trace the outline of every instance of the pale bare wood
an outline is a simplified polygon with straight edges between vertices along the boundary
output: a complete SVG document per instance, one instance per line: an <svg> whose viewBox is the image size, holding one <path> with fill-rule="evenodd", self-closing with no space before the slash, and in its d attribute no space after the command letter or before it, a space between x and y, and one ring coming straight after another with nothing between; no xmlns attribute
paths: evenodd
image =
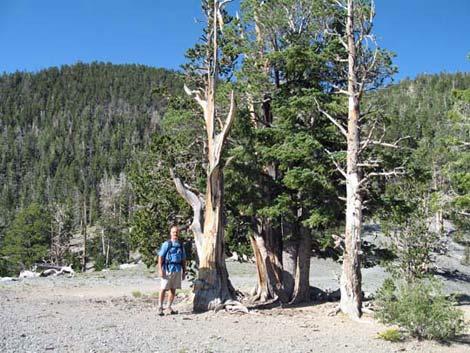
<svg viewBox="0 0 470 353"><path fill-rule="evenodd" d="M360 180L359 185L361 186L365 184L371 177L378 176L388 177L395 176L404 175L406 174L405 169L404 167L398 167L391 171L371 172L367 173L365 177L364 178Z"/></svg>
<svg viewBox="0 0 470 353"><path fill-rule="evenodd" d="M170 170L170 174L175 184L176 188L178 192L193 209L193 218L192 223L190 227L194 235L195 241L198 257L202 255L203 236L202 227L202 221L204 206L204 198L192 191L191 190L192 188L188 186L183 181L175 172L171 167Z"/></svg>
<svg viewBox="0 0 470 353"><path fill-rule="evenodd" d="M234 310L242 310L238 302L233 301L235 292L229 280L225 264L224 247L223 209L224 205L223 192L223 169L225 165L221 165L221 158L224 146L236 115L235 93L231 92L229 112L224 122L216 115L216 95L218 75L219 56L218 37L223 34L225 25L222 13L223 7L233 0L215 1L211 9L207 9L207 22L208 33L205 39L207 57L205 61L205 71L206 75L204 87L193 90L185 87L186 93L195 99L203 111L207 137L207 158L208 164L205 196L194 194L172 170L172 175L179 194L192 206L195 215L193 220L192 229L198 244L199 270L197 279L194 285L194 292L193 307L195 311L216 310L223 308ZM216 133L216 123L220 124L220 132Z"/></svg>
<svg viewBox="0 0 470 353"><path fill-rule="evenodd" d="M315 98L314 100L317 106L318 111L328 118L339 130L343 135L343 136L347 137L348 135L347 131L346 130L342 124L336 119L332 117L329 113L322 109L319 103Z"/></svg>
<svg viewBox="0 0 470 353"><path fill-rule="evenodd" d="M361 317L362 298L361 287L362 279L360 265L360 257L362 218L362 198L359 187L360 171L358 168L360 143L359 118L360 118L359 99L360 95L357 90L356 53L356 45L354 35L354 0L347 0L347 14L346 33L348 49L348 120L347 141L346 200L346 212L345 243L344 247L342 272L340 280L340 289L341 293L340 306L341 310L351 318L355 320Z"/></svg>
<svg viewBox="0 0 470 353"><path fill-rule="evenodd" d="M345 178L347 177L347 173L346 172L332 156L332 152L325 148L325 151L330 157L337 170L341 173L341 175Z"/></svg>

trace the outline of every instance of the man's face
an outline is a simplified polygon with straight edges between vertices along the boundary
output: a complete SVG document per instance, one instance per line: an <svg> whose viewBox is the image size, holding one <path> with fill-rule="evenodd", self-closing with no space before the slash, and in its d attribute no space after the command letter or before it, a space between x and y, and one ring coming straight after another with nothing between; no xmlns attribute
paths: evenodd
<svg viewBox="0 0 470 353"><path fill-rule="evenodd" d="M172 227L170 233L172 242L173 241L177 241L178 239L179 233L179 229L176 227Z"/></svg>

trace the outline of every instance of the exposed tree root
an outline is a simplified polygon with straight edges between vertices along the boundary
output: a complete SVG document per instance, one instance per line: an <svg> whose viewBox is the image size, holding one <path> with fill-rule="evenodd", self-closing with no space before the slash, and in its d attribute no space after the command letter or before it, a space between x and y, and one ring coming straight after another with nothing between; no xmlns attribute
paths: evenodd
<svg viewBox="0 0 470 353"><path fill-rule="evenodd" d="M244 313L248 314L249 313L249 309L244 305L238 301L234 300L228 300L216 306L216 307L213 312L218 312L222 310L224 310L229 313Z"/></svg>
<svg viewBox="0 0 470 353"><path fill-rule="evenodd" d="M279 298L275 298L262 302L254 303L248 307L252 310L264 310L268 309L277 308L283 305Z"/></svg>
<svg viewBox="0 0 470 353"><path fill-rule="evenodd" d="M363 324L371 324L375 323L373 321L369 319L365 319L364 317L358 318L356 318L348 316L352 321ZM327 315L333 317L331 316L335 316L342 312L340 306L341 305L336 305L334 309L330 311ZM368 313L373 314L373 311L367 308L365 308L363 307L361 311L363 312L361 313Z"/></svg>
<svg viewBox="0 0 470 353"><path fill-rule="evenodd" d="M341 311L340 306L338 305L336 305L334 309L327 313L329 314L326 315L330 316L334 316L338 315Z"/></svg>

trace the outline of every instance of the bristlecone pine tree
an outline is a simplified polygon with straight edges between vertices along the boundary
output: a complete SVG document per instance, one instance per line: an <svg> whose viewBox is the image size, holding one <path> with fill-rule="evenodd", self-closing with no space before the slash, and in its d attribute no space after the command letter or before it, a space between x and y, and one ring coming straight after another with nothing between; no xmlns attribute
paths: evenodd
<svg viewBox="0 0 470 353"><path fill-rule="evenodd" d="M399 167L389 171L377 170L381 162L367 154L368 148L375 145L394 148L398 148L398 143L402 138L392 143L386 143L382 141L383 135L376 140L374 139L379 121L370 119L367 113L361 112L360 103L365 91L374 89L383 84L383 80L393 72L390 53L378 47L372 32L373 19L375 14L373 0L340 0L336 2L335 15L345 20L345 27L338 28L337 23L326 24L325 32L329 37L338 41L344 48L344 55L337 58L337 70L342 73L343 80L338 84L333 84L338 93L344 94L347 98L348 109L346 123L342 116L334 116L321 109L317 102L317 107L339 130L344 136L347 142L346 161L345 168L337 162L337 168L346 181L346 217L342 273L340 281L341 298L340 305L341 311L354 319L358 319L362 314L362 296L361 255L361 236L363 217L362 213L363 207L364 195L371 177L378 176L387 177L403 173L403 168Z"/></svg>
<svg viewBox="0 0 470 353"><path fill-rule="evenodd" d="M186 93L195 99L203 112L207 137L207 175L205 196L198 193L184 183L174 170L170 170L179 194L193 207L194 215L191 229L194 234L199 262L199 272L194 288L195 295L193 305L194 311L205 311L219 308L231 302L234 297L234 290L229 280L224 258L224 226L223 217L224 197L223 174L224 162L222 158L223 148L235 118L236 110L234 92L231 93L228 112L224 122L220 122L219 114L220 110L216 105L216 96L222 57L221 50L219 44L224 35L226 13L223 8L229 1L209 0L202 3L206 14L207 24L202 46L205 51L202 60L204 66L203 73L198 81L204 86L191 89L185 86Z"/></svg>

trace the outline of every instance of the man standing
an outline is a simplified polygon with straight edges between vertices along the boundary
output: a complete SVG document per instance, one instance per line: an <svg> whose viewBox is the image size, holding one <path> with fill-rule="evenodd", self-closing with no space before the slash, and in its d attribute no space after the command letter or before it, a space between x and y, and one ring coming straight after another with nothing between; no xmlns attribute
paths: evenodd
<svg viewBox="0 0 470 353"><path fill-rule="evenodd" d="M170 289L169 300L169 312L176 315L177 311L173 310L172 305L175 297L176 289L181 289L182 278L186 271L186 255L182 244L179 240L179 230L178 226L172 226L170 230L170 240L163 243L159 252L158 253L158 266L161 279L161 290L159 294L159 303L158 314L163 317L163 304L166 291Z"/></svg>

